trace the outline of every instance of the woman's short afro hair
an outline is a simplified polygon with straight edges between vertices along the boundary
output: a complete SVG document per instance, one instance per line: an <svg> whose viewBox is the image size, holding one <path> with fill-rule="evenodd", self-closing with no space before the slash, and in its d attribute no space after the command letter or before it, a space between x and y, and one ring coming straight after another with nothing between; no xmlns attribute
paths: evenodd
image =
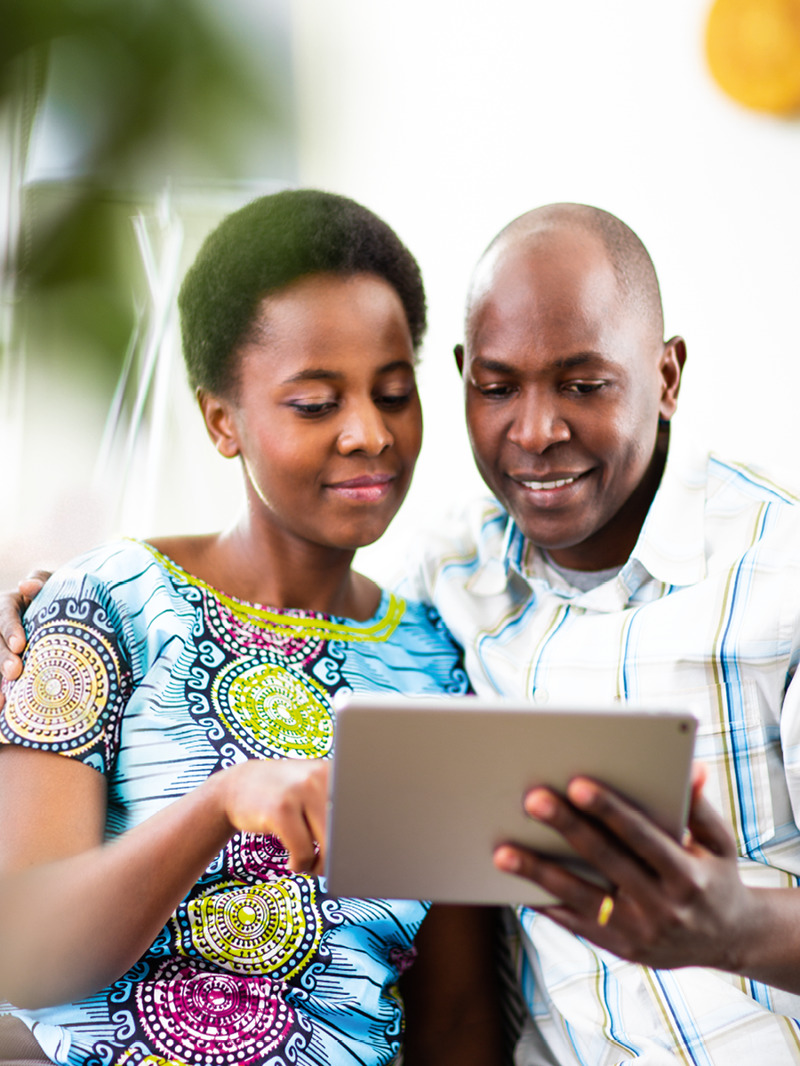
<svg viewBox="0 0 800 1066"><path fill-rule="evenodd" d="M389 226L369 210L346 197L314 190L284 190L258 199L226 217L206 239L185 278L178 297L185 362L191 386L224 396L236 387L236 352L246 337L261 300L301 277L326 272L346 276L367 272L383 278L396 290L405 310L414 349L418 349L426 328L426 303L421 274L415 259Z"/></svg>

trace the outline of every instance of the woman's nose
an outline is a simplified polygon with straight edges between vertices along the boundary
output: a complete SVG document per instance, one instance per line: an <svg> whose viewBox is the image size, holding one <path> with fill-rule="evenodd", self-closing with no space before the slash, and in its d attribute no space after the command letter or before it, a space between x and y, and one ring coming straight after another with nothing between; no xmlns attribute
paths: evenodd
<svg viewBox="0 0 800 1066"><path fill-rule="evenodd" d="M339 451L344 454L358 451L368 455L378 455L393 443L394 438L385 421L382 413L371 400L367 403L354 404L346 411L344 423L339 433L338 442Z"/></svg>

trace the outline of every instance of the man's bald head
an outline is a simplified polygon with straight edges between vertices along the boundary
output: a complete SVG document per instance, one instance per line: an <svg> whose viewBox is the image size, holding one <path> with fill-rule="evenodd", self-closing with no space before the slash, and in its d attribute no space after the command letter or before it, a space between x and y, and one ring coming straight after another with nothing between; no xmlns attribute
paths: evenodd
<svg viewBox="0 0 800 1066"><path fill-rule="evenodd" d="M660 290L654 266L647 249L633 230L613 214L593 206L571 203L557 203L534 209L519 216L498 233L484 253L475 270L468 295L467 310L468 317L474 303L485 291L494 265L506 250L523 246L546 247L565 233L577 238L582 234L601 243L619 285L619 296L629 310L640 316L659 339L663 339L663 316Z"/></svg>
<svg viewBox="0 0 800 1066"><path fill-rule="evenodd" d="M467 423L476 464L487 484L530 543L547 551L558 565L579 570L598 570L623 565L634 547L661 476L669 436L660 430L675 412L686 348L680 337L664 342L659 289L651 259L636 235L613 215L584 205L556 204L519 216L495 238L476 268L469 294L466 345L457 345L454 353L464 381Z"/></svg>

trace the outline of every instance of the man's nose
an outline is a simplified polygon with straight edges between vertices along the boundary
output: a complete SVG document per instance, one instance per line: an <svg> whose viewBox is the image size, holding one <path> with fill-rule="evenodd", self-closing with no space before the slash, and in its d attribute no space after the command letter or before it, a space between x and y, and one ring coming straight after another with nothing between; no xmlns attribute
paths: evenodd
<svg viewBox="0 0 800 1066"><path fill-rule="evenodd" d="M571 436L569 424L560 409L556 398L537 393L521 398L513 421L507 435L510 441L526 451L533 453L542 453L553 444L569 440Z"/></svg>

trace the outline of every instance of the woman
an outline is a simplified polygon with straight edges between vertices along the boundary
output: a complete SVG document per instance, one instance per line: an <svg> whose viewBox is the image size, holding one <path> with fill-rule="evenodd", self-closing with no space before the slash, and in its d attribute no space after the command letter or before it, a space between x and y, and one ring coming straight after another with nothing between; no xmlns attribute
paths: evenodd
<svg viewBox="0 0 800 1066"><path fill-rule="evenodd" d="M342 900L327 896L319 874L324 860L327 768L332 745L332 700L339 691L381 689L416 693L463 692L467 686L457 650L431 610L396 599L350 568L355 550L382 535L405 497L421 442L421 417L414 375L415 354L425 327L425 300L417 264L392 231L369 211L342 197L297 190L263 198L230 216L208 238L183 284L179 300L186 363L211 440L222 455L241 459L246 491L246 512L222 534L112 544L90 552L52 577L29 611L25 671L6 691L0 718L0 990L52 1061L74 1064L213 1066L396 1062L403 1017L397 979L410 962L426 906L419 902ZM409 1061L491 1061L494 1055L491 1005L480 999L487 924L471 912L450 910L425 925L433 946L418 1023L409 1022ZM465 1008L476 1027L458 1024Z"/></svg>

